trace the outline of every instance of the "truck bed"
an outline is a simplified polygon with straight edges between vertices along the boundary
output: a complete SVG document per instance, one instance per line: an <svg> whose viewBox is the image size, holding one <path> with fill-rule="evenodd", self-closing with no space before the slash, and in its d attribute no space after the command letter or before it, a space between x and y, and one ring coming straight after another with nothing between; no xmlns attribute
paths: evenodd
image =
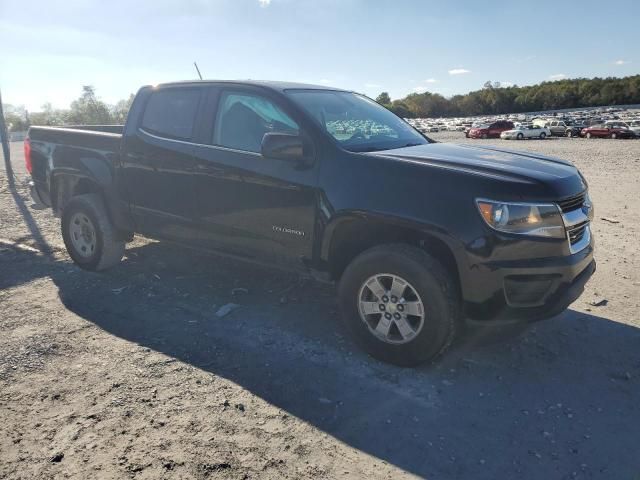
<svg viewBox="0 0 640 480"><path fill-rule="evenodd" d="M72 176L77 184L81 178L96 179L111 183L114 173L114 164L119 157L123 126L92 126L51 127L37 126L29 128L27 141L30 147L31 171L35 191L41 202L46 205L52 205L51 194L52 185L56 172L64 171L68 182ZM61 188L73 188L72 184L61 186Z"/></svg>
<svg viewBox="0 0 640 480"><path fill-rule="evenodd" d="M57 127L34 126L29 129L29 138L33 145L37 142L47 142L52 144L106 150L118 151L124 127L122 125L104 126L98 126L94 125L88 126L82 125L80 126Z"/></svg>

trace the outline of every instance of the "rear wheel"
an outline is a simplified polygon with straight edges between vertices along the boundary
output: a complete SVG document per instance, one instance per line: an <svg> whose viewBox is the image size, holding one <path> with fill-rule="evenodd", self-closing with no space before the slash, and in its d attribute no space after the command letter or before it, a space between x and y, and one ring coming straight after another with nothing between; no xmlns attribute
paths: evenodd
<svg viewBox="0 0 640 480"><path fill-rule="evenodd" d="M615 139L617 138L617 134L615 133L611 133L611 139Z"/></svg>
<svg viewBox="0 0 640 480"><path fill-rule="evenodd" d="M482 134L481 138L483 139L487 139L488 137L488 135L486 134Z"/></svg>
<svg viewBox="0 0 640 480"><path fill-rule="evenodd" d="M571 130L569 130L566 132L566 136L569 138L572 138L573 135Z"/></svg>
<svg viewBox="0 0 640 480"><path fill-rule="evenodd" d="M592 134L589 132L587 132L586 137L587 139L591 139L592 138Z"/></svg>
<svg viewBox="0 0 640 480"><path fill-rule="evenodd" d="M68 252L73 261L83 269L96 271L108 268L120 262L125 250L125 242L117 237L116 232L108 217L102 198L96 194L86 194L73 197L64 208L61 223L64 242Z"/></svg>
<svg viewBox="0 0 640 480"><path fill-rule="evenodd" d="M344 321L360 345L371 355L380 360L402 366L415 366L430 360L443 353L450 345L458 328L459 318L459 297L453 278L442 265L424 251L407 245L393 244L375 247L359 255L346 269L339 283L339 299Z"/></svg>

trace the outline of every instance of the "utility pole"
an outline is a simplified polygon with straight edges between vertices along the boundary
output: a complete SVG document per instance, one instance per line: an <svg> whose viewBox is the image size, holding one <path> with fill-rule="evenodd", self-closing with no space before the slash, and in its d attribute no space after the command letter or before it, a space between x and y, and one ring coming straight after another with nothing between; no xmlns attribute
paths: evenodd
<svg viewBox="0 0 640 480"><path fill-rule="evenodd" d="M10 154L8 132L7 127L5 122L2 104L2 98L0 92L0 141L2 145L2 149L5 163L6 165L10 165Z"/></svg>

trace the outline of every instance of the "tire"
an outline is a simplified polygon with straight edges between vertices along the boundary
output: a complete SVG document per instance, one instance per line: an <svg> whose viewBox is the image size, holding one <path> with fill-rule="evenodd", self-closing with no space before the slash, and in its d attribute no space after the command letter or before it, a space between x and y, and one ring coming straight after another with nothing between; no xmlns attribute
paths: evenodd
<svg viewBox="0 0 640 480"><path fill-rule="evenodd" d="M518 139L516 140L523 140L524 136L522 133L518 133L516 138Z"/></svg>
<svg viewBox="0 0 640 480"><path fill-rule="evenodd" d="M410 367L419 365L442 355L452 343L460 327L460 297L453 277L439 262L422 250L408 245L398 244L389 244L372 248L362 253L350 263L342 276L338 288L339 302L344 322L362 348L374 358L399 366ZM385 295L375 295L368 285L373 284L385 287L372 280L378 276L394 281L391 275L407 282L402 298L395 300L390 287L386 300L388 313L395 312L388 320L387 337L384 341L374 330L379 328L385 314L376 311L385 300ZM405 314L403 322L405 326L411 323L411 335L402 334L394 317L400 313L400 304L407 305L408 312L410 303L422 305L422 317ZM373 310L371 314L361 314L363 296L371 301L363 302L370 305Z"/></svg>
<svg viewBox="0 0 640 480"><path fill-rule="evenodd" d="M612 133L610 137L612 139L617 139L617 135L616 133Z"/></svg>
<svg viewBox="0 0 640 480"><path fill-rule="evenodd" d="M481 138L483 139L487 139L488 137L488 135L486 134L482 134Z"/></svg>
<svg viewBox="0 0 640 480"><path fill-rule="evenodd" d="M566 136L569 138L572 138L573 136L572 132L573 131L569 130L566 132Z"/></svg>
<svg viewBox="0 0 640 480"><path fill-rule="evenodd" d="M592 134L589 132L587 132L586 137L587 139L591 139L592 138Z"/></svg>
<svg viewBox="0 0 640 480"><path fill-rule="evenodd" d="M542 132L539 136L540 139L543 140L546 138L546 133L544 132Z"/></svg>
<svg viewBox="0 0 640 480"><path fill-rule="evenodd" d="M74 197L68 202L63 211L61 225L63 238L67 251L74 262L83 269L94 271L104 270L120 262L125 251L125 241L118 239L114 228L109 218L102 198L97 194L87 194Z"/></svg>

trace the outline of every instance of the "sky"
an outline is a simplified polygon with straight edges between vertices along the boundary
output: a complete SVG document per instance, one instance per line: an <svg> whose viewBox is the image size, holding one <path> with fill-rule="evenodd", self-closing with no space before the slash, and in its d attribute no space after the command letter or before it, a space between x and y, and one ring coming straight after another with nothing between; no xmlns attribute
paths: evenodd
<svg viewBox="0 0 640 480"><path fill-rule="evenodd" d="M358 91L373 97L386 90L394 98L426 90L448 96L481 88L487 80L522 86L562 78L633 75L640 73L640 0L617 0L610 10L602 0L561 2L554 0L493 1L365 0L64 0L0 0L0 90L4 103L24 106L36 112L46 101L62 109L80 95L83 85L93 85L101 99L112 105L144 85L197 78L192 62L197 61L204 78L282 80L326 85Z"/></svg>

